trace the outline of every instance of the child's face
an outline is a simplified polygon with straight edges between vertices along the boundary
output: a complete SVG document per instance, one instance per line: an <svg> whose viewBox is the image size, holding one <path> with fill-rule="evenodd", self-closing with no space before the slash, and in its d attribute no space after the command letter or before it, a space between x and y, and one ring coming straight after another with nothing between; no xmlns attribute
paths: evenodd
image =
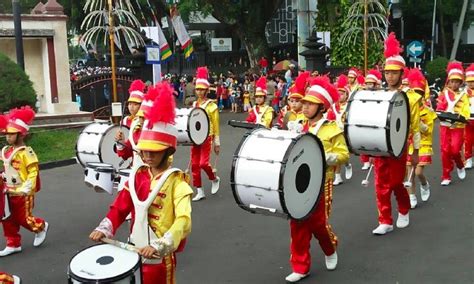
<svg viewBox="0 0 474 284"><path fill-rule="evenodd" d="M456 91L458 91L461 85L462 81L457 79L452 79L448 81L448 86L451 90Z"/></svg>
<svg viewBox="0 0 474 284"><path fill-rule="evenodd" d="M353 85L355 82L356 78L351 76L352 77L348 77L348 81L350 85Z"/></svg>
<svg viewBox="0 0 474 284"><path fill-rule="evenodd" d="M127 106L129 111L132 116L135 116L137 113L140 107L140 104L135 102L128 102L128 106Z"/></svg>
<svg viewBox="0 0 474 284"><path fill-rule="evenodd" d="M6 140L9 145L13 145L17 143L19 139L19 137L20 137L18 133L7 133L6 136Z"/></svg>
<svg viewBox="0 0 474 284"><path fill-rule="evenodd" d="M302 110L303 106L303 105L300 99L291 98L289 102L291 109L295 111L296 112L298 112Z"/></svg>
<svg viewBox="0 0 474 284"><path fill-rule="evenodd" d="M152 168L158 168L160 165L166 152L166 150L162 150L164 151L142 151L142 154L144 162L150 166Z"/></svg>
<svg viewBox="0 0 474 284"><path fill-rule="evenodd" d="M467 85L469 89L474 89L474 81L471 81L467 82Z"/></svg>
<svg viewBox="0 0 474 284"><path fill-rule="evenodd" d="M256 104L258 105L262 105L265 101L265 97L263 96L256 96L255 99Z"/></svg>
<svg viewBox="0 0 474 284"><path fill-rule="evenodd" d="M201 99L205 97L207 94L207 89L202 89L200 88L195 90L197 97Z"/></svg>
<svg viewBox="0 0 474 284"><path fill-rule="evenodd" d="M366 82L365 85L366 85L366 89L369 90L374 89L375 87L375 83L370 82Z"/></svg>
<svg viewBox="0 0 474 284"><path fill-rule="evenodd" d="M305 117L309 119L314 117L316 114L318 110L319 106L319 104L311 103L313 102L304 101L303 104L303 113L305 116Z"/></svg>
<svg viewBox="0 0 474 284"><path fill-rule="evenodd" d="M396 87L399 83L401 79L402 73L402 71L396 70L386 70L384 71L385 79L389 87Z"/></svg>

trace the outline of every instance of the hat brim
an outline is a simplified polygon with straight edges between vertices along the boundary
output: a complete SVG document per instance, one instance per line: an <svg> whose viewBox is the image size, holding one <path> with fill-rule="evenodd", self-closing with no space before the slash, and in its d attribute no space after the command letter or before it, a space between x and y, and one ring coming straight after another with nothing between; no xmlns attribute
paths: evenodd
<svg viewBox="0 0 474 284"><path fill-rule="evenodd" d="M139 140L138 144L137 145L137 149L142 151L146 151L157 152L163 151L171 147L170 145L163 144L153 140Z"/></svg>
<svg viewBox="0 0 474 284"><path fill-rule="evenodd" d="M143 103L141 102L143 101L135 98L130 98L126 101L129 102L131 102L139 104Z"/></svg>
<svg viewBox="0 0 474 284"><path fill-rule="evenodd" d="M464 78L462 76L458 75L452 75L448 77L448 80L457 80L464 81Z"/></svg>
<svg viewBox="0 0 474 284"><path fill-rule="evenodd" d="M384 70L385 71L402 71L403 69L404 68L398 65L388 64L390 65L385 65Z"/></svg>
<svg viewBox="0 0 474 284"><path fill-rule="evenodd" d="M209 86L202 84L196 84L195 89L201 89L205 90L209 89Z"/></svg>
<svg viewBox="0 0 474 284"><path fill-rule="evenodd" d="M321 100L316 97L312 96L304 96L306 97L302 98L302 101L308 102L316 104L324 104Z"/></svg>

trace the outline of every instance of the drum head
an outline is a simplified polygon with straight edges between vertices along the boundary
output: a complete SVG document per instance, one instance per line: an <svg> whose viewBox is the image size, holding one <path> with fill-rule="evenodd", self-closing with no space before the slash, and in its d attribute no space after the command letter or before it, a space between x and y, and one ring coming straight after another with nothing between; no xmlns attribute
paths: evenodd
<svg viewBox="0 0 474 284"><path fill-rule="evenodd" d="M140 256L136 253L107 244L102 244L100 245L93 246L81 251L72 258L69 265L69 274L72 279L86 283L98 281L103 282L114 282L123 279L128 276L133 274L140 266Z"/></svg>
<svg viewBox="0 0 474 284"><path fill-rule="evenodd" d="M122 158L117 155L114 150L115 139L115 135L118 130L122 130L124 137L128 137L129 133L129 128L122 126L111 125L103 135L100 144L99 155L103 163L111 164L115 169L127 167L131 164L131 158L126 161L122 163Z"/></svg>
<svg viewBox="0 0 474 284"><path fill-rule="evenodd" d="M394 156L399 157L404 150L408 139L410 118L409 116L410 110L408 99L405 93L397 93L393 98L393 102L390 107L389 114L387 118L387 122L389 122L390 136L388 139L389 143L389 150Z"/></svg>
<svg viewBox="0 0 474 284"><path fill-rule="evenodd" d="M284 170L282 170L280 181L283 189L281 196L282 201L290 218L299 220L305 218L313 211L317 204L318 200L324 189L325 175L325 157L323 147L321 142L316 136L309 134L304 134L297 138L288 149L285 155L286 164Z"/></svg>
<svg viewBox="0 0 474 284"><path fill-rule="evenodd" d="M203 109L199 108L195 108L189 113L188 124L189 137L194 144L199 145L203 144L207 138L209 134L210 129L209 120L207 113Z"/></svg>

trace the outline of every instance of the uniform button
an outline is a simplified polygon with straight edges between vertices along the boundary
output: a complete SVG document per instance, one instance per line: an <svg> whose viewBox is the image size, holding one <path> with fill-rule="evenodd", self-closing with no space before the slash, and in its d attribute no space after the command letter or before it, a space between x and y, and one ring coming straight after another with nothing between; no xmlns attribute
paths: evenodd
<svg viewBox="0 0 474 284"><path fill-rule="evenodd" d="M155 220L159 220L159 216L155 216Z"/></svg>
<svg viewBox="0 0 474 284"><path fill-rule="evenodd" d="M166 194L162 194L161 196L162 198L166 198Z"/></svg>
<svg viewBox="0 0 474 284"><path fill-rule="evenodd" d="M162 209L162 206L160 205L159 204L158 209Z"/></svg>

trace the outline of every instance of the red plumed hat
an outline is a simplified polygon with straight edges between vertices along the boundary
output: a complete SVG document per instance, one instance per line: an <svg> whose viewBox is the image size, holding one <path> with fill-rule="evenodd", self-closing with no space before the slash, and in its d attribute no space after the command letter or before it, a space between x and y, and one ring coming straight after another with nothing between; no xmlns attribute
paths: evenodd
<svg viewBox="0 0 474 284"><path fill-rule="evenodd" d="M137 111L137 116L144 117L150 110L155 100L158 96L159 94L159 90L155 87L157 86L150 86L148 89L147 93L143 95L143 101L140 106L138 113Z"/></svg>
<svg viewBox="0 0 474 284"><path fill-rule="evenodd" d="M466 77L465 81L468 82L474 81L474 63L472 64L465 70L466 72Z"/></svg>
<svg viewBox="0 0 474 284"><path fill-rule="evenodd" d="M382 76L381 72L376 69L372 69L370 70L369 70L366 77L365 76L365 81L366 83L370 83L381 84Z"/></svg>
<svg viewBox="0 0 474 284"><path fill-rule="evenodd" d="M356 77L360 76L361 72L357 68L353 67L348 71L348 75L347 76L351 78L358 78Z"/></svg>
<svg viewBox="0 0 474 284"><path fill-rule="evenodd" d="M350 90L348 86L348 77L346 75L342 74L338 77L336 84L338 90L341 90L347 92L345 93L350 93Z"/></svg>
<svg viewBox="0 0 474 284"><path fill-rule="evenodd" d="M448 80L458 79L459 80L464 81L464 70L461 62L460 62L453 61L448 64L447 69L448 76L447 77Z"/></svg>
<svg viewBox="0 0 474 284"><path fill-rule="evenodd" d="M303 99L305 101L306 101L318 104L323 104L326 110L330 108L333 104L339 100L339 94L336 88L330 81L329 77L325 76L321 76L314 78L311 82L311 86L307 93Z"/></svg>
<svg viewBox="0 0 474 284"><path fill-rule="evenodd" d="M137 146L138 150L149 151L161 151L168 148L172 148L176 151L178 131L175 125L175 100L173 94L173 88L166 82L162 83L159 83L153 88L152 93L156 92L157 94L149 111L145 112L145 122Z"/></svg>
<svg viewBox="0 0 474 284"><path fill-rule="evenodd" d="M392 70L396 71L401 70L405 67L406 63L401 54L403 50L400 46L400 44L396 37L394 32L391 32L385 41L385 46L384 55L386 59L385 63L384 70Z"/></svg>
<svg viewBox="0 0 474 284"><path fill-rule="evenodd" d="M403 67L402 83L404 85L408 85L409 83L408 79L408 75L410 72L410 68L406 67L404 69Z"/></svg>
<svg viewBox="0 0 474 284"><path fill-rule="evenodd" d="M0 115L0 132L4 132L6 130L8 123L9 120L7 115Z"/></svg>
<svg viewBox="0 0 474 284"><path fill-rule="evenodd" d="M357 78L357 82L360 86L361 85L365 84L365 77L361 75L360 74Z"/></svg>
<svg viewBox="0 0 474 284"><path fill-rule="evenodd" d="M265 76L261 76L256 82L256 91L255 96L266 96L267 94L267 81Z"/></svg>
<svg viewBox="0 0 474 284"><path fill-rule="evenodd" d="M24 107L12 109L8 115L9 121L6 128L6 133L22 133L20 134L25 135L28 133L29 127L35 117L35 113L33 109L29 106L22 106Z"/></svg>
<svg viewBox="0 0 474 284"><path fill-rule="evenodd" d="M307 71L302 73L295 79L295 81L294 85L290 88L290 93L289 98L292 99L292 98L297 99L301 99L304 97L306 90L307 83L310 76L310 72Z"/></svg>
<svg viewBox="0 0 474 284"><path fill-rule="evenodd" d="M195 88L198 89L208 89L210 85L209 81L208 80L209 74L208 76L208 71L207 67L199 67L197 68L196 79L196 84Z"/></svg>
<svg viewBox="0 0 474 284"><path fill-rule="evenodd" d="M424 93L426 89L426 82L425 78L420 70L416 68L411 68L407 76L410 88L414 90L419 90L423 92Z"/></svg>
<svg viewBox="0 0 474 284"><path fill-rule="evenodd" d="M144 93L146 86L146 84L141 80L136 80L132 82L129 89L129 97L128 102L130 102L141 103L143 100Z"/></svg>

